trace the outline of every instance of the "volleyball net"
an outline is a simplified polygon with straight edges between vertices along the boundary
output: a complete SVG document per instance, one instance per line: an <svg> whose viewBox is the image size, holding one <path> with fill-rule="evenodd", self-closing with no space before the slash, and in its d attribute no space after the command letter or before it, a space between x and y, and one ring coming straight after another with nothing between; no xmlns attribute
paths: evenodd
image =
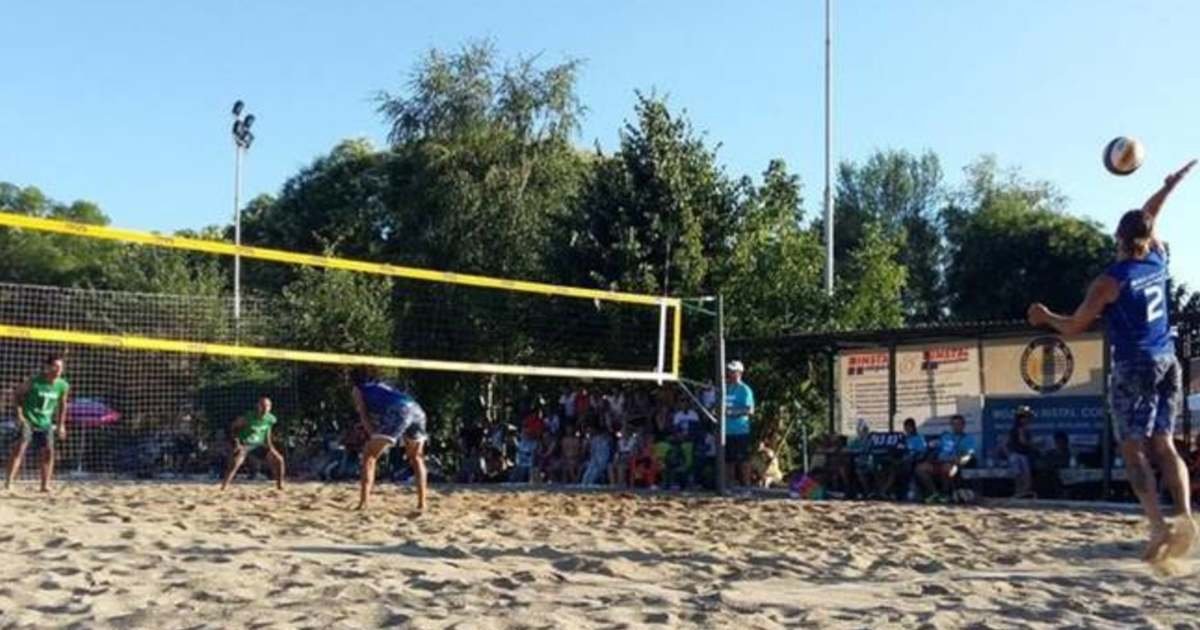
<svg viewBox="0 0 1200 630"><path fill-rule="evenodd" d="M442 407L433 413L461 418L488 413L479 406L509 404L516 411L518 392L553 391L582 382L663 383L679 380L683 359L684 309L680 299L447 272L158 234L0 212L0 228L110 246L116 251L160 252L212 264L231 278L234 256L242 257L244 295L236 319L233 298L224 290L188 294L138 292L79 286L0 285L0 447L6 454L14 439L19 391L52 354L64 354L71 388L68 440L58 445L60 469L68 473L147 476L215 474L227 457L230 424L263 396L271 397L281 423L276 442L292 456L315 462L335 456L356 425L347 398L347 367L373 365L407 384L442 373L433 387ZM497 402L475 403L501 379ZM29 452L24 474L33 475L34 453Z"/></svg>
<svg viewBox="0 0 1200 630"><path fill-rule="evenodd" d="M667 381L679 376L683 310L679 299L439 271L231 244L219 241L171 236L0 212L0 226L167 249L373 276L386 280L375 285L375 294L388 294L375 302L395 323L392 346L369 353L332 352L322 346L322 339L303 338L303 348L242 344L240 321L221 324L219 315L205 328L163 326L163 319L143 318L119 329L104 327L104 317L84 317L50 326L22 325L19 310L0 322L0 337L155 351L349 365L366 364L389 368L579 378ZM286 341L300 295L294 300L275 300L265 307L275 311L251 339L259 342ZM98 311L112 310L97 303ZM186 328L190 337L178 336Z"/></svg>

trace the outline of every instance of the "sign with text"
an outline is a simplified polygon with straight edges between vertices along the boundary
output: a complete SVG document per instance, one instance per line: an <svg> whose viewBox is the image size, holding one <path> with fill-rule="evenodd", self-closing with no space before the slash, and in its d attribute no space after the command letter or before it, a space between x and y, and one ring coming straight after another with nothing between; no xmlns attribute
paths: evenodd
<svg viewBox="0 0 1200 630"><path fill-rule="evenodd" d="M1014 398L988 396L984 405L982 429L982 443L985 456L993 456L998 446L1007 443L1008 434L1013 425L1015 409L1020 405L1028 405L1034 413L1034 419L1031 424L1031 436L1039 451L1049 451L1053 446L1053 435L1060 431L1067 434L1072 450L1076 452L1095 452L1100 449L1106 415L1106 407L1102 396L1012 397Z"/></svg>
<svg viewBox="0 0 1200 630"><path fill-rule="evenodd" d="M926 346L903 346L896 349L896 414L897 430L904 418L913 417L924 432L939 432L946 426L951 415L961 413L968 419L968 432L978 432L981 401L978 348L971 342L956 344L934 344ZM863 419L873 431L889 431L889 353L885 347L841 353L838 364L839 415L844 433L853 433L858 419Z"/></svg>

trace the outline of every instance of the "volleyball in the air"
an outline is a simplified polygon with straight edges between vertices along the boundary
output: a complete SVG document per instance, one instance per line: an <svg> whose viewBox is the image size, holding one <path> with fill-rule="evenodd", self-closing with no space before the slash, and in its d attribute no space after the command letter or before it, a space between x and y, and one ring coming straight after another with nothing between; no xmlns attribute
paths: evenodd
<svg viewBox="0 0 1200 630"><path fill-rule="evenodd" d="M1112 140L1106 147L1103 154L1103 160L1105 168L1114 175L1125 176L1134 172L1142 165L1145 155L1145 149L1141 142L1131 137L1121 136Z"/></svg>

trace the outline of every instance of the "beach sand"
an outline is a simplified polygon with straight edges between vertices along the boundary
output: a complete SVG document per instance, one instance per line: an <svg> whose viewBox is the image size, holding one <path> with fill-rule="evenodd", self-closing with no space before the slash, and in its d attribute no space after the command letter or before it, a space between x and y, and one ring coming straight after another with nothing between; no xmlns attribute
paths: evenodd
<svg viewBox="0 0 1200 630"><path fill-rule="evenodd" d="M0 627L291 628L381 627L456 628L829 627L833 628L1200 627L1200 584L1193 559L1179 560L1167 570L1156 570L1136 559L1146 533L1134 513L1093 510L944 506L575 492L445 489L432 491L430 510L416 515L411 488L381 487L371 513L348 512L357 498L354 485L296 484L281 495L262 482L237 484L222 496L214 486L194 484L81 482L64 481L47 497L27 482L0 497Z"/></svg>

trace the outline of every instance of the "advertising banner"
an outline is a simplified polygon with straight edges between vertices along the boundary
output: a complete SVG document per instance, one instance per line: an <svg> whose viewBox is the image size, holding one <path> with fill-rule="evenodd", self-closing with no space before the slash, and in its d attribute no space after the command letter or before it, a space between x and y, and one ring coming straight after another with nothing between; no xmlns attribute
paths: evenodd
<svg viewBox="0 0 1200 630"><path fill-rule="evenodd" d="M938 433L948 426L949 417L959 412L968 419L968 432L978 432L981 407L978 348L974 341L966 343L898 347L896 353L896 431L907 416L916 419L921 432ZM839 402L843 432L852 434L859 418L864 419L873 431L889 431L889 395L888 352L886 348L873 349L843 353L839 358Z"/></svg>

